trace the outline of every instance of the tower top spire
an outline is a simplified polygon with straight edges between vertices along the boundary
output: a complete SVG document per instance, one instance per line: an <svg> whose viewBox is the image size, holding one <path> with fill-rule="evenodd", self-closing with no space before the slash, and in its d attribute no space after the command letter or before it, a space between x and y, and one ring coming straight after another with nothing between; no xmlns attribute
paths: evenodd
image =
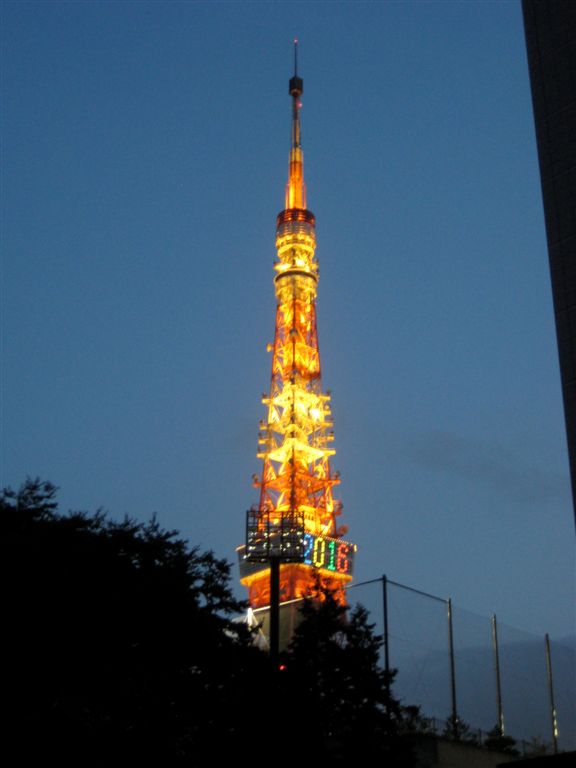
<svg viewBox="0 0 576 768"><path fill-rule="evenodd" d="M289 82L289 92L291 96L298 97L302 95L303 91L303 79L298 76L298 39L294 39L294 75Z"/></svg>
<svg viewBox="0 0 576 768"><path fill-rule="evenodd" d="M297 209L306 210L306 187L304 182L303 155L301 144L300 110L301 106L300 98L303 92L303 79L298 76L298 40L294 39L294 75L289 81L289 93L292 99L291 148L289 158L289 176L286 188L286 199L285 206L286 210Z"/></svg>

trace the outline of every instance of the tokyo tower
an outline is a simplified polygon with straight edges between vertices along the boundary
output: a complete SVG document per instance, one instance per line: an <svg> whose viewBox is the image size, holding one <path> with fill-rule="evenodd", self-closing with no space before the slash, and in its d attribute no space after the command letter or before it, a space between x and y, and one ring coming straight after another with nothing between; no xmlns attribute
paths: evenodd
<svg viewBox="0 0 576 768"><path fill-rule="evenodd" d="M276 315L270 390L262 401L267 409L267 418L260 422L258 458L263 460L262 474L253 478L261 498L247 513L246 546L239 549L241 583L248 588L250 606L254 609L268 608L274 598L270 570L276 568L280 603L285 605L313 592L319 580L344 601L344 586L351 580L355 545L342 539L348 530L338 522L342 504L334 498L334 490L341 480L332 470L329 462L334 453L330 396L322 390L316 315L316 301L319 273L315 253L315 217L307 207L300 116L303 81L297 71L297 44L295 40L294 56L295 74L289 81L289 94L291 98L291 143L284 209L277 215L275 277Z"/></svg>

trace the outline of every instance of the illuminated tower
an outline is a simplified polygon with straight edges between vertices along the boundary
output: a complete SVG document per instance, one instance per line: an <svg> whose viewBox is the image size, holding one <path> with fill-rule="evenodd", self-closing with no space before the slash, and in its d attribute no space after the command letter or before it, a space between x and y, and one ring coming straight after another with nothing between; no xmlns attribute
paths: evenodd
<svg viewBox="0 0 576 768"><path fill-rule="evenodd" d="M322 391L316 316L318 265L315 259L315 217L306 205L300 114L303 83L297 72L297 48L295 42L295 72L289 83L292 108L288 182L286 187L285 208L277 217L276 241L277 257L274 282L277 303L274 344L269 349L273 353L270 391L263 399L268 418L260 422L258 457L263 460L262 475L254 477L254 486L260 489L260 501L248 512L246 547L239 548L241 583L248 588L250 605L254 609L270 606L270 564L274 558L280 562L280 601L285 602L299 598L313 590L318 576L344 600L344 585L351 580L355 545L341 539L347 529L337 523L342 504L333 497L334 487L340 482L338 473L333 473L330 464L333 436L329 395Z"/></svg>

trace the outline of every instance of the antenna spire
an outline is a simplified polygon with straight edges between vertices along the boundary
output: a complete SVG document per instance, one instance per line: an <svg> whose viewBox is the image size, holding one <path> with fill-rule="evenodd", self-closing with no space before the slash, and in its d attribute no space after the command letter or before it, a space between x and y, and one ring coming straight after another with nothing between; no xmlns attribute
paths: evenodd
<svg viewBox="0 0 576 768"><path fill-rule="evenodd" d="M298 40L294 38L294 75L289 82L289 94L294 97L303 95L303 80L298 75Z"/></svg>
<svg viewBox="0 0 576 768"><path fill-rule="evenodd" d="M303 155L301 144L300 110L301 106L300 98L303 92L303 79L298 76L298 40L294 39L294 75L289 81L289 93L292 99L291 146L289 160L289 177L286 189L286 209L306 209L306 189L304 181L303 162Z"/></svg>
<svg viewBox="0 0 576 768"><path fill-rule="evenodd" d="M297 62L298 44L298 40L296 37L294 40L294 75L296 78L297 74Z"/></svg>

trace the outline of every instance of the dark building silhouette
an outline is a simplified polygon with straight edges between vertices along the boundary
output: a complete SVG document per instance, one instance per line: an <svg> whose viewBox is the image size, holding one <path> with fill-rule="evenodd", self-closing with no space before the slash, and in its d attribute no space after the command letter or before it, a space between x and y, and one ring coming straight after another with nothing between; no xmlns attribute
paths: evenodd
<svg viewBox="0 0 576 768"><path fill-rule="evenodd" d="M568 444L574 508L576 516L576 3L571 0L523 0L522 4L536 132L550 268Z"/></svg>

